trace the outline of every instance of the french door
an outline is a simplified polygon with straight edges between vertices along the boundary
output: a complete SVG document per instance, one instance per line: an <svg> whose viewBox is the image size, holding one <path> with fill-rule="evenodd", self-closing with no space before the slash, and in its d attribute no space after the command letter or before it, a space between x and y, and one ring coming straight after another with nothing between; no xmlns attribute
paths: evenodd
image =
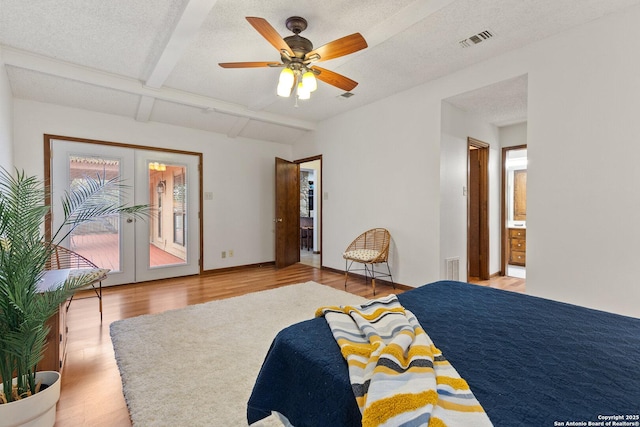
<svg viewBox="0 0 640 427"><path fill-rule="evenodd" d="M117 216L78 227L62 244L81 254L102 268L111 269L104 286L153 280L199 273L200 249L199 210L199 156L193 155L56 139L52 139L51 181L53 229L57 229L62 219L61 197L76 180L81 180L88 176L110 179L118 176L127 187L119 196L122 205L148 204L152 207L148 218L136 219Z"/></svg>

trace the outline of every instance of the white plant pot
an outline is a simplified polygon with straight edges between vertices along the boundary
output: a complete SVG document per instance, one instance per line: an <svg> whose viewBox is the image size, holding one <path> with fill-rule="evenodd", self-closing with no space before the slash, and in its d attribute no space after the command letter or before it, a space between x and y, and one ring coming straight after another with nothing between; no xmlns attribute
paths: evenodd
<svg viewBox="0 0 640 427"><path fill-rule="evenodd" d="M56 413L56 405L60 395L60 373L53 371L36 372L36 380L48 385L49 387L25 399L5 404L0 404L0 427L53 427L55 423Z"/></svg>

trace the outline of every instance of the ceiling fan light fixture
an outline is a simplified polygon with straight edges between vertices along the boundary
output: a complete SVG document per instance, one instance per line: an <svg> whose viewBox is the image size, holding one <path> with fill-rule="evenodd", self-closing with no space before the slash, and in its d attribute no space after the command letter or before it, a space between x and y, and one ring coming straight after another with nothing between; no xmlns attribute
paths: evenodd
<svg viewBox="0 0 640 427"><path fill-rule="evenodd" d="M291 68L285 67L281 72L279 78L279 82L277 88L277 95L283 97L289 97L291 93L295 83L296 79L294 72Z"/></svg>
<svg viewBox="0 0 640 427"><path fill-rule="evenodd" d="M281 72L279 78L279 85L286 86L290 89L293 85L295 80L295 76L293 71L290 67L285 67Z"/></svg>
<svg viewBox="0 0 640 427"><path fill-rule="evenodd" d="M311 93L305 87L303 82L302 81L298 84L297 91L297 95L298 99L305 100L310 99Z"/></svg>
<svg viewBox="0 0 640 427"><path fill-rule="evenodd" d="M277 89L277 95L281 97L285 97L285 98L290 96L292 91L292 87L290 86L285 85L281 84L278 84Z"/></svg>
<svg viewBox="0 0 640 427"><path fill-rule="evenodd" d="M306 71L302 76L302 84L305 90L309 92L309 93L315 91L317 88L317 81L315 76L313 72L311 71Z"/></svg>

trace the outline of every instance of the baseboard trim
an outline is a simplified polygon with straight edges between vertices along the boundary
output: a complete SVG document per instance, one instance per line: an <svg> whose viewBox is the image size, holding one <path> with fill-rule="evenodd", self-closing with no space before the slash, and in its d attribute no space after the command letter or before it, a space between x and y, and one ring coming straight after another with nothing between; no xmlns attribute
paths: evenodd
<svg viewBox="0 0 640 427"><path fill-rule="evenodd" d="M202 274L214 274L219 273L228 272L250 268L258 268L266 266L271 266L275 265L275 261L271 261L267 262L259 263L243 265L214 269L204 270Z"/></svg>
<svg viewBox="0 0 640 427"><path fill-rule="evenodd" d="M416 288L411 286L406 285L396 282L392 283L391 281L380 279L376 279L376 283L391 286L395 285L396 288L403 290L411 290ZM343 270L337 269L329 267L323 266L320 268L326 270L344 275L345 271ZM356 273L351 273L351 275L358 276L364 278L364 276Z"/></svg>

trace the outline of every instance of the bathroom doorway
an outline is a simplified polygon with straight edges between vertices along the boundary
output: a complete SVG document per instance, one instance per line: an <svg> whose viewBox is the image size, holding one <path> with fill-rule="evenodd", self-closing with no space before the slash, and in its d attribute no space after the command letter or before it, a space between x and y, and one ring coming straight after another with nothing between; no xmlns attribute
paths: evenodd
<svg viewBox="0 0 640 427"><path fill-rule="evenodd" d="M502 151L502 199L501 203L502 209L502 221L503 227L502 231L501 270L504 275L513 277L526 278L526 257L527 223L526 209L527 205L527 145L522 145L510 147L504 147Z"/></svg>

